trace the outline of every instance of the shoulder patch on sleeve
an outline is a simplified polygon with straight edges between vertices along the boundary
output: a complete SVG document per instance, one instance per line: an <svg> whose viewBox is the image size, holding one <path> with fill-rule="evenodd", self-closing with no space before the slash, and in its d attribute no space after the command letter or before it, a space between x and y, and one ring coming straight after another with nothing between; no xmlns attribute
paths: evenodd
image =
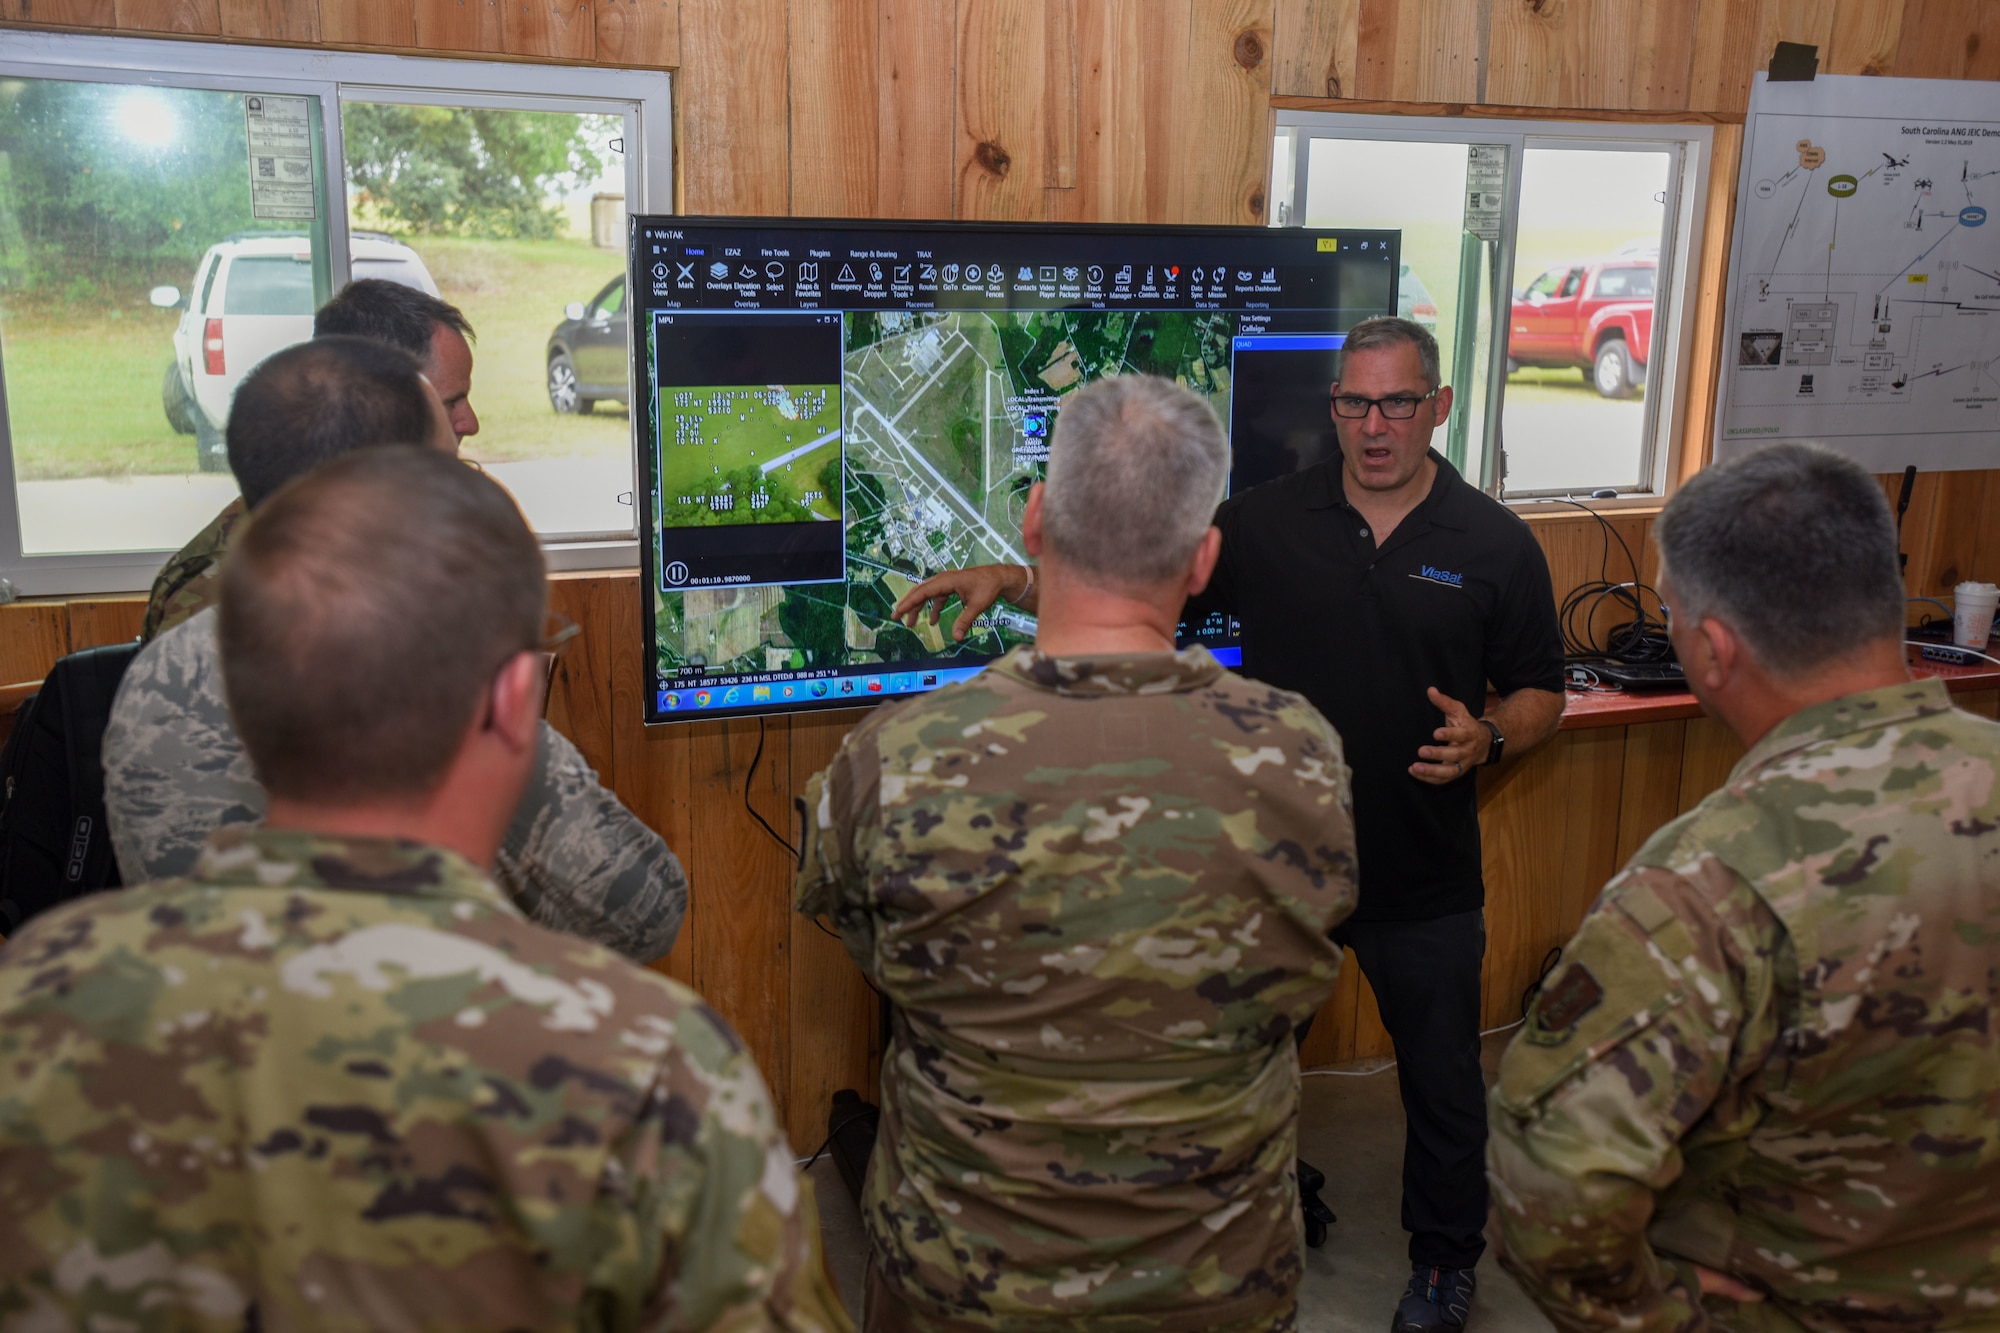
<svg viewBox="0 0 2000 1333"><path fill-rule="evenodd" d="M1561 1045L1572 1036L1582 1018L1600 1005L1605 997L1603 987L1586 965L1572 961L1554 982L1544 987L1529 1015L1524 1032L1525 1039L1539 1045Z"/></svg>

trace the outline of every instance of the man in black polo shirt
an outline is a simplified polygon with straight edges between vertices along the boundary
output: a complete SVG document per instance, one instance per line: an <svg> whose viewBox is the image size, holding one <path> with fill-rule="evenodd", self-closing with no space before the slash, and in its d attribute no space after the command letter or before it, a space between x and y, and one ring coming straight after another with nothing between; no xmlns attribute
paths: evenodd
<svg viewBox="0 0 2000 1333"><path fill-rule="evenodd" d="M1451 409L1434 338L1410 321L1383 317L1358 325L1348 334L1332 402L1340 457L1229 498L1217 512L1223 552L1207 591L1188 603L1187 622L1221 610L1242 622L1244 674L1305 695L1336 726L1353 772L1361 902L1335 938L1354 950L1395 1045L1407 1121L1402 1214L1414 1272L1391 1325L1396 1332L1461 1328L1469 1314L1486 1213L1484 1080L1479 1062L1480 979L1485 939L1475 768L1540 744L1553 735L1563 710L1562 651L1547 561L1524 522L1467 483L1428 443ZM937 575L907 593L895 610L908 621L956 593L964 604L954 636L1001 597L1030 613L1036 606L1033 572L1016 566L984 566ZM1489 682L1500 697L1485 709Z"/></svg>

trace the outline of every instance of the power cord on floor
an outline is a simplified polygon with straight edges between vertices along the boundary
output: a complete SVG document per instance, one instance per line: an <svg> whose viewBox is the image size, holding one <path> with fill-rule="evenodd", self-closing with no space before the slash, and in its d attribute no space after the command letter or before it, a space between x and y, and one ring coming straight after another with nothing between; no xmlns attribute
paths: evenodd
<svg viewBox="0 0 2000 1333"><path fill-rule="evenodd" d="M826 1137L810 1157L795 1160L795 1165L802 1173L810 1171L812 1167L827 1150L839 1132L850 1124L854 1123L870 1115L879 1114L879 1108L871 1105L866 1105L830 1127Z"/></svg>
<svg viewBox="0 0 2000 1333"><path fill-rule="evenodd" d="M1371 1077L1396 1067L1398 1061L1390 1060L1380 1066L1365 1070L1350 1070L1327 1068L1302 1071L1302 1077L1323 1076ZM1522 1025L1526 1019L1523 1019L1479 1032L1481 1038L1509 1031Z"/></svg>

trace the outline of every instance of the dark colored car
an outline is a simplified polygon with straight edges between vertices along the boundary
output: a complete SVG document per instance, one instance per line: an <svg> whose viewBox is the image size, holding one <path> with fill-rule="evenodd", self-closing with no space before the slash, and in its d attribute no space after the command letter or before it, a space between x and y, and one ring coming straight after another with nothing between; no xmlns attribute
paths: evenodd
<svg viewBox="0 0 2000 1333"><path fill-rule="evenodd" d="M547 390L554 411L565 414L590 412L598 401L629 402L629 322L625 304L625 277L619 276L602 289L589 303L575 302L566 307L564 320L554 328L547 347Z"/></svg>

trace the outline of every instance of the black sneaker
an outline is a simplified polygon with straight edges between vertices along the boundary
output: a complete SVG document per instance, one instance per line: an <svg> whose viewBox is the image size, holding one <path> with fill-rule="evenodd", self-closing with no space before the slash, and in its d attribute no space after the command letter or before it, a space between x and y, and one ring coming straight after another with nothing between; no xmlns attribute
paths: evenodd
<svg viewBox="0 0 2000 1333"><path fill-rule="evenodd" d="M1455 1333L1465 1327L1476 1291L1475 1270L1417 1265L1392 1320L1391 1333Z"/></svg>

